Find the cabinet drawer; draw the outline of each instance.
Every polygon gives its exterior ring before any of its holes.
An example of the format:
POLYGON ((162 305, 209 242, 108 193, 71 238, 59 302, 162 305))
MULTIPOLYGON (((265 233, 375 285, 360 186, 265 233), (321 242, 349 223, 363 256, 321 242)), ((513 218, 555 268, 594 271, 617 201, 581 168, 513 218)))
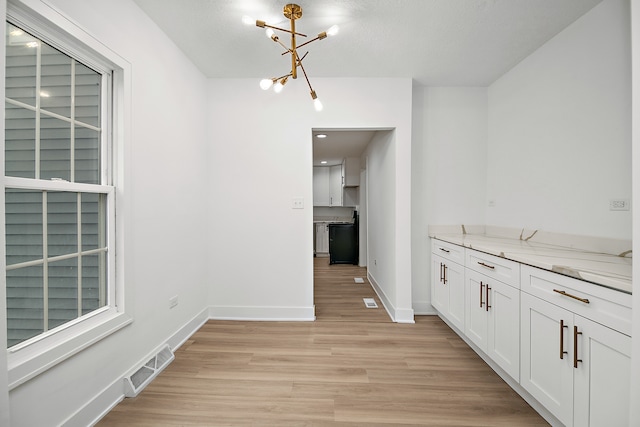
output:
POLYGON ((631 318, 632 313, 631 308, 632 295, 617 291, 588 282, 522 264, 521 273, 521 290, 589 319, 630 336, 632 327, 631 318))
POLYGON ((432 252, 437 255, 441 256, 443 258, 457 263, 463 266, 465 261, 464 252, 465 248, 454 244, 435 239, 432 239, 432 252))
POLYGON ((516 262, 488 254, 468 249, 466 252, 466 267, 519 289, 520 285, 520 264, 516 262))

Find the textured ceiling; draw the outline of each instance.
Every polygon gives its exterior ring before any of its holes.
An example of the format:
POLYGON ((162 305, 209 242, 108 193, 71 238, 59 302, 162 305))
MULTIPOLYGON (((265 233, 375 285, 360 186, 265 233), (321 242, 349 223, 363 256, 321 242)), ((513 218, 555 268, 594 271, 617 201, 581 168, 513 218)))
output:
MULTIPOLYGON (((340 35, 312 43, 304 65, 311 77, 412 77, 418 84, 432 86, 487 86, 602 0, 298 0, 303 9, 303 17, 296 22, 297 30, 313 36, 334 24, 340 25, 340 35)), ((280 55, 282 49, 263 35, 264 31, 254 26, 247 27, 241 23, 241 16, 248 15, 274 25, 289 26, 281 12, 286 0, 134 0, 197 66, 208 77, 264 78, 288 73, 289 62, 280 55)))

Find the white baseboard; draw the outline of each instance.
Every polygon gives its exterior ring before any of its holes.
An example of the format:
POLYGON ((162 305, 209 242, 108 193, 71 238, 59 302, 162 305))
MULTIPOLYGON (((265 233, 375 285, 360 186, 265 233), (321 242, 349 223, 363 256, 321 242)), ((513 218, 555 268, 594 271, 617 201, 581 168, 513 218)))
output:
POLYGON ((259 321, 315 321, 315 310, 314 306, 306 307, 270 307, 248 306, 211 306, 209 309, 209 318, 217 320, 259 321))
MULTIPOLYGON (((61 425, 65 427, 78 427, 93 426, 120 402, 125 398, 123 378, 126 376, 126 372, 130 372, 138 367, 140 363, 144 363, 145 358, 142 362, 137 362, 119 376, 108 386, 63 422, 61 425)), ((194 333, 208 320, 208 308, 202 311, 195 316, 177 331, 167 338, 167 340, 160 344, 168 343, 173 351, 177 350, 194 333)))
POLYGON ((437 312, 433 307, 429 301, 415 301, 413 302, 413 306, 414 314, 417 315, 437 315, 437 312))
POLYGON ((396 308, 386 295, 369 271, 367 273, 367 277, 373 288, 393 322, 401 323, 415 323, 413 309, 400 309, 396 308))

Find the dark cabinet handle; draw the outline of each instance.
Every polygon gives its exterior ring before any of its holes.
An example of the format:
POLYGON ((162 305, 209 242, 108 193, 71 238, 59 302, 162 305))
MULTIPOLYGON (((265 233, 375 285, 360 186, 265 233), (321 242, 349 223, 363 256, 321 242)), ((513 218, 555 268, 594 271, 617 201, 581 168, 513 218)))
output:
POLYGON ((569 326, 564 324, 564 320, 561 319, 560 322, 560 359, 563 359, 564 355, 569 353, 566 351, 564 351, 564 328, 569 328, 567 327, 569 326))
POLYGON ((482 281, 480 283, 480 307, 482 307, 484 306, 483 297, 484 285, 482 281))
POLYGON ((493 270, 494 268, 495 270, 495 266, 493 266, 486 264, 483 262, 478 261, 478 264, 482 266, 493 270))
POLYGON ((583 298, 570 294, 565 291, 561 290, 553 289, 553 291, 562 295, 565 296, 575 299, 584 303, 589 304, 589 299, 583 298))
POLYGON ((487 312, 488 312, 491 307, 489 303, 489 293, 491 289, 487 283, 486 288, 486 303, 485 308, 487 312))
POLYGON ((582 359, 578 359, 578 335, 582 335, 582 332, 578 332, 578 327, 574 325, 574 368, 578 368, 578 362, 582 363, 582 359))
POLYGON ((446 249, 442 248, 439 248, 440 250, 446 253, 450 253, 450 251, 446 249))

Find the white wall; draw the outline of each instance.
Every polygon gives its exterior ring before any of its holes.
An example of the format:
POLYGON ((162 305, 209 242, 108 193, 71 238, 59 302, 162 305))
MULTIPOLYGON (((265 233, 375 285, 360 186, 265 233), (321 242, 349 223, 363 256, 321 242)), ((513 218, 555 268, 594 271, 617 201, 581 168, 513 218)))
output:
POLYGON ((551 40, 490 86, 489 91, 489 129, 487 198, 495 201, 495 207, 487 209, 487 224, 538 229, 548 231, 626 239, 631 239, 631 212, 609 212, 609 198, 631 199, 630 68, 629 0, 605 0, 551 40))
POLYGON ((134 323, 10 391, 10 425, 14 427, 58 425, 67 420, 73 425, 85 425, 104 408, 103 395, 115 399, 122 395, 122 377, 138 362, 206 308, 207 241, 205 231, 207 220, 206 182, 208 142, 206 136, 206 79, 131 0, 53 0, 49 2, 58 12, 38 0, 27 1, 76 30, 83 29, 100 42, 130 62, 132 72, 131 117, 130 139, 127 143, 126 170, 130 172, 124 182, 125 204, 119 207, 125 214, 119 221, 126 231, 125 254, 127 309, 133 315, 134 323), (179 305, 170 312, 168 301, 174 295, 179 295, 179 305), (85 408, 98 395, 98 405, 85 408))
MULTIPOLYGON (((632 142, 633 148, 632 152, 633 174, 633 199, 640 200, 640 175, 640 0, 631 0, 632 57, 633 104, 632 111, 632 142)), ((633 294, 633 323, 632 336, 636 338, 632 340, 632 360, 630 402, 640 402, 640 299, 640 292, 636 290, 633 294)), ((640 209, 633 209, 633 250, 636 254, 640 253, 640 209)), ((630 407, 630 425, 640 425, 640 405, 633 403, 630 407)), ((640 274, 640 263, 635 256, 633 264, 633 275, 636 279, 633 283, 634 288, 638 286, 640 274)))
MULTIPOLYGON (((311 128, 331 129, 352 128, 395 129, 396 153, 396 185, 410 187, 411 103, 411 79, 328 79, 314 78, 311 82, 326 108, 320 113, 315 112, 304 80, 290 81, 280 95, 259 90, 256 80, 239 79, 209 80, 209 96, 210 170, 210 211, 212 215, 210 234, 210 295, 211 315, 216 318, 313 319, 312 194, 312 153, 311 128), (291 210, 292 197, 304 197, 305 209, 291 210)), ((396 222, 395 244, 405 260, 410 258, 410 236, 396 222)), ((410 216, 410 196, 395 189, 395 201, 402 217, 410 216)), ((393 286, 410 289, 410 280, 398 280, 396 275, 393 286)), ((398 309, 410 308, 410 301, 394 301, 398 309)), ((410 275, 410 265, 402 269, 410 275)))
POLYGON ((369 276, 373 279, 373 283, 385 304, 396 302, 397 294, 395 284, 396 262, 397 257, 395 245, 395 226, 396 222, 394 201, 396 196, 395 167, 396 161, 395 144, 395 131, 377 131, 363 154, 367 167, 368 178, 367 207, 367 224, 368 228, 367 251, 367 263, 369 276))
POLYGON ((428 226, 439 224, 484 224, 485 218, 487 122, 487 88, 415 87, 413 92, 412 201, 412 262, 413 306, 417 313, 425 314, 434 313, 430 303, 430 242, 428 238, 428 226))

